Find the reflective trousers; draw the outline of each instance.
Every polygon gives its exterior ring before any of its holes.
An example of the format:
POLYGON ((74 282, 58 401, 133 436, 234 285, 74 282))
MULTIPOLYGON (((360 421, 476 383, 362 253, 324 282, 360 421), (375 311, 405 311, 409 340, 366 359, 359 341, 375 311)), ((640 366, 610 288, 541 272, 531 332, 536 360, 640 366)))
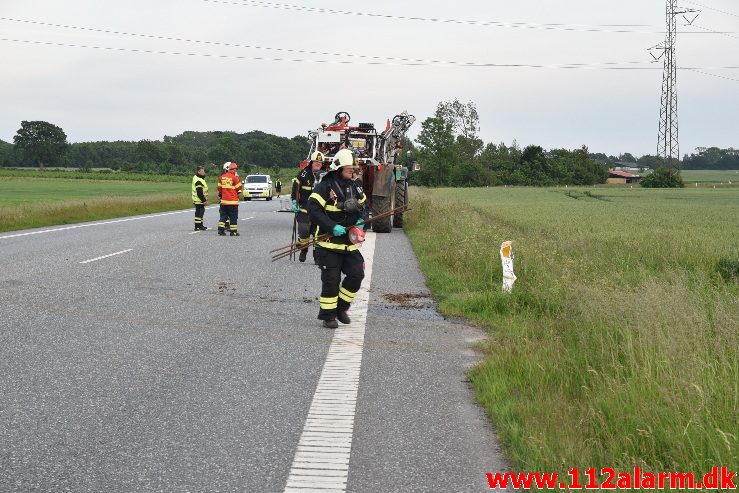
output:
POLYGON ((335 252, 325 248, 316 247, 316 259, 321 272, 322 289, 320 299, 320 307, 318 319, 323 320, 334 320, 338 311, 347 311, 354 300, 364 277, 364 257, 357 251, 351 253, 335 252), (343 272, 345 277, 342 282, 341 276, 343 272))
POLYGON ((218 224, 218 228, 219 232, 225 231, 227 222, 230 222, 229 230, 233 232, 237 231, 238 213, 238 205, 220 205, 220 219, 218 224))

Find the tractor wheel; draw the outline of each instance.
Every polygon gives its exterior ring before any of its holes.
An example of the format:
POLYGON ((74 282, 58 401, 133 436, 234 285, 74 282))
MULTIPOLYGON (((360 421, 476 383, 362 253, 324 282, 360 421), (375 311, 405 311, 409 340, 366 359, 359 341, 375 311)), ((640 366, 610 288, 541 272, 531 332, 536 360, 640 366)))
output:
MULTIPOLYGON (((402 207, 406 205, 408 201, 408 187, 407 182, 404 180, 396 183, 395 194, 395 201, 394 208, 402 207)), ((393 226, 396 228, 403 228, 403 212, 397 213, 393 216, 393 226)))
MULTIPOLYGON (((373 217, 391 210, 394 209, 395 195, 394 189, 388 197, 373 196, 373 200, 372 211, 373 217)), ((393 218, 391 216, 380 220, 372 222, 372 228, 375 233, 388 233, 392 232, 393 224, 393 218)))

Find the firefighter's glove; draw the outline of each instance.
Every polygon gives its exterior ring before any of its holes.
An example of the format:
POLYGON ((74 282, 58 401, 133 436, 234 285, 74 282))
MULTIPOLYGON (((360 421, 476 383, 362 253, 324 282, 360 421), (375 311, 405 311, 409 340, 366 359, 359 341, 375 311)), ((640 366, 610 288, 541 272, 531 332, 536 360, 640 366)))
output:
POLYGON ((338 224, 336 225, 335 225, 332 232, 334 237, 339 236, 344 236, 347 232, 347 228, 339 224, 338 224))
POLYGON ((299 213, 300 211, 300 209, 297 203, 297 200, 293 199, 292 202, 292 211, 295 213, 299 213))

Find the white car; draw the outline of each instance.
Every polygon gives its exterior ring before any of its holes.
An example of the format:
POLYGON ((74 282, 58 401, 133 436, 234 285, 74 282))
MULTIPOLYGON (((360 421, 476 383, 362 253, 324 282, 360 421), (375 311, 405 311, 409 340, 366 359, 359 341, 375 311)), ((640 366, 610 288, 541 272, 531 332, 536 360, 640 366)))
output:
POLYGON ((250 200, 254 198, 263 198, 269 201, 273 200, 273 190, 271 177, 268 175, 255 174, 246 176, 244 183, 243 195, 245 200, 250 200))

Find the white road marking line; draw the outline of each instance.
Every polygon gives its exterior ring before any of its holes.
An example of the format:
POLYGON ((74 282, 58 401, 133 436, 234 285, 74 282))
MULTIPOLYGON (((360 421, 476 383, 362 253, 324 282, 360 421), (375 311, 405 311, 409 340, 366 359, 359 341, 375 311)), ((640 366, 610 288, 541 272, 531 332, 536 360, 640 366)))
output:
POLYGON ((88 260, 79 262, 81 264, 85 264, 89 263, 103 259, 118 255, 132 251, 134 249, 129 249, 121 251, 102 256, 88 260))
POLYGON ((368 232, 361 250, 365 260, 365 277, 362 285, 349 312, 352 324, 342 325, 335 331, 303 430, 285 488, 285 493, 305 493, 314 491, 342 493, 346 491, 362 356, 376 235, 368 232))
MULTIPOLYGON (((143 216, 139 216, 120 219, 94 223, 79 224, 75 225, 44 230, 34 231, 0 236, 0 240, 34 235, 57 232, 90 227, 106 225, 124 222, 140 220, 185 213, 194 211, 192 209, 188 209, 184 210, 143 216)), ((210 206, 209 208, 218 207, 216 206, 210 206)))

